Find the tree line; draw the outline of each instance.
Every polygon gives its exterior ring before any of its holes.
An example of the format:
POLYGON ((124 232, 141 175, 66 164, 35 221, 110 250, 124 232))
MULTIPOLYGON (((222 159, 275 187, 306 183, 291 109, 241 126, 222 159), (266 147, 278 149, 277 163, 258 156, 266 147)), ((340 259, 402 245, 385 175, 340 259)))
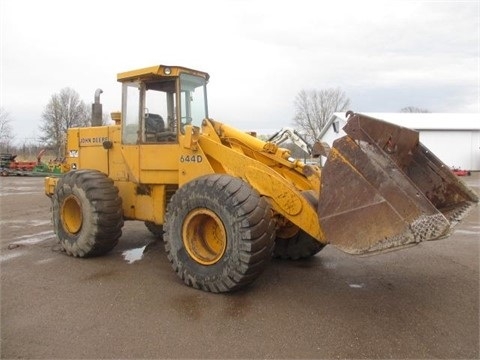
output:
MULTIPOLYGON (((72 127, 85 127, 91 125, 91 107, 86 104, 75 90, 67 87, 52 95, 41 116, 41 122, 39 128, 41 134, 39 138, 39 147, 51 149, 59 159, 64 156, 67 130, 72 127)), ((321 131, 335 112, 342 112, 348 110, 351 102, 345 92, 340 88, 327 88, 318 90, 300 90, 294 100, 294 117, 292 121, 297 130, 311 143, 320 140, 321 131)), ((0 152, 7 152, 11 149, 13 137, 10 114, 4 109, 0 107, 0 152)), ((401 108, 400 112, 407 112, 424 113, 429 111, 425 109, 413 106, 401 108)), ((108 122, 109 116, 104 113, 103 120, 104 125, 108 122)), ((25 151, 26 142, 22 147, 25 151)), ((29 143, 29 147, 36 147, 29 143)))
MULTIPOLYGON (((0 108, 0 150, 2 153, 7 152, 20 152, 24 155, 31 155, 31 151, 25 151, 28 149, 46 148, 52 151, 58 159, 64 157, 67 129, 74 127, 86 127, 91 125, 91 107, 84 102, 76 91, 71 88, 66 87, 51 96, 49 101, 43 110, 39 127, 40 135, 34 142, 30 141, 24 141, 23 145, 14 145, 12 141, 14 137, 11 124, 12 119, 10 115, 4 108, 0 108)), ((109 118, 109 114, 103 114, 103 124, 107 123, 109 118)))

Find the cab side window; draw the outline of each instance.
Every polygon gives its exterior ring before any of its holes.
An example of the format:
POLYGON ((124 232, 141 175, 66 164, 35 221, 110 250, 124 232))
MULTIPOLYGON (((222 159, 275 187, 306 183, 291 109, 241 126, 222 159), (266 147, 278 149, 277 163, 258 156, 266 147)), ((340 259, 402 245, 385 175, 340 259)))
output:
POLYGON ((123 100, 122 119, 122 144, 137 144, 139 140, 140 130, 140 87, 138 83, 124 83, 122 93, 123 100))

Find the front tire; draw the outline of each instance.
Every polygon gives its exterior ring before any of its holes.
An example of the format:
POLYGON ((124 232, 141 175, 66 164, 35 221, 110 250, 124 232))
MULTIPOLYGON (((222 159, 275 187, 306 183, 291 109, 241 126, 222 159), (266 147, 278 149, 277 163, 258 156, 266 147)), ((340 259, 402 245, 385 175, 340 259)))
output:
POLYGON ((271 258, 275 228, 271 209, 267 201, 246 183, 240 179, 226 175, 208 175, 197 179, 181 187, 172 198, 167 209, 164 239, 167 256, 178 276, 189 286, 211 292, 225 292, 239 289, 253 282, 263 271, 271 258))
POLYGON ((114 186, 113 181, 104 174, 95 170, 70 171, 58 181, 53 198, 53 216, 54 230, 60 243, 68 255, 79 257, 87 257, 103 255, 113 249, 117 243, 122 233, 123 220, 122 203, 121 199, 118 195, 118 189, 114 186))

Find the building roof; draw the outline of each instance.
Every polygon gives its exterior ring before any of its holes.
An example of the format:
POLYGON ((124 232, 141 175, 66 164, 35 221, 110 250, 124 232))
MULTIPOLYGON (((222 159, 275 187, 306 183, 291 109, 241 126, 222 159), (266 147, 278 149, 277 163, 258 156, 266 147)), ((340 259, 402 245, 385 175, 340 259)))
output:
MULTIPOLYGON (((393 124, 420 131, 421 130, 443 131, 446 130, 461 130, 465 131, 470 130, 480 130, 480 113, 361 113, 367 116, 375 118, 389 122, 393 124)), ((332 116, 322 130, 319 138, 321 138, 336 119, 340 119, 345 120, 345 112, 335 112, 332 116)))

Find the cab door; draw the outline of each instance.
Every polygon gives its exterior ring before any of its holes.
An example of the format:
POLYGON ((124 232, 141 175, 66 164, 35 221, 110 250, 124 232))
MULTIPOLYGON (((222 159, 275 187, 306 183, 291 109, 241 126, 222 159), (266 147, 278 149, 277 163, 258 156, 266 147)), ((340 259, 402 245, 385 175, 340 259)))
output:
POLYGON ((139 155, 141 132, 141 108, 142 110, 141 92, 142 88, 141 83, 133 82, 124 83, 122 89, 122 140, 121 144, 122 154, 126 164, 127 173, 126 176, 127 181, 138 183, 140 178, 139 155))

